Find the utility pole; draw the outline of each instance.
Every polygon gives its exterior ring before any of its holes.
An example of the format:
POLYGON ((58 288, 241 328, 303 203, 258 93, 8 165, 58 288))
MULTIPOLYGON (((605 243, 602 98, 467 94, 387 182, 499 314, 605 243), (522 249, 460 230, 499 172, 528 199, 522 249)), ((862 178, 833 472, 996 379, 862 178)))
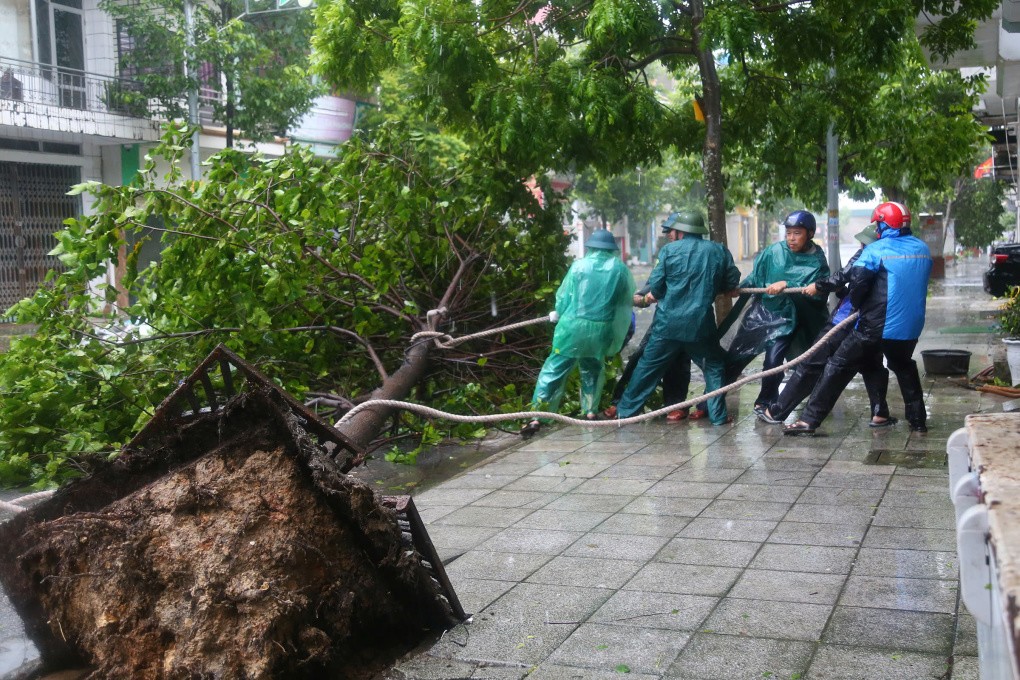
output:
MULTIPOLYGON (((839 197, 838 160, 838 137, 835 133, 834 123, 830 117, 826 138, 826 154, 827 218, 828 264, 831 272, 837 272, 842 268, 840 253, 839 222, 839 208, 838 201, 839 197)), ((829 74, 830 83, 835 76, 835 69, 830 67, 829 74)))
POLYGON ((200 178, 200 133, 198 125, 198 74, 194 62, 196 41, 195 36, 195 22, 193 0, 184 0, 185 34, 185 53, 184 74, 187 79, 194 80, 188 91, 188 121, 192 129, 191 156, 191 179, 197 182, 200 178))

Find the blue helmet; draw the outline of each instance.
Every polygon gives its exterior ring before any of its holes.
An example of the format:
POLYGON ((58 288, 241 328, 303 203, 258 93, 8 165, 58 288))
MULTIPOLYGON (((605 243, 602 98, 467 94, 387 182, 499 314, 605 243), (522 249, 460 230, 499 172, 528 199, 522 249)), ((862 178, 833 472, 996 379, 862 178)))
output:
POLYGON ((796 210, 789 214, 784 222, 784 228, 800 227, 806 230, 809 239, 814 237, 816 229, 816 221, 814 215, 808 211, 804 210, 796 210))

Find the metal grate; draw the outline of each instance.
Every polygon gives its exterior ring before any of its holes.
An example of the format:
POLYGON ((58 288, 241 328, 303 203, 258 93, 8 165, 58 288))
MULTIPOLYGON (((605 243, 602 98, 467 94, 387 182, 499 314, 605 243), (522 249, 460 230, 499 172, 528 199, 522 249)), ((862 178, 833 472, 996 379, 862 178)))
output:
POLYGON ((463 621, 468 618, 449 580, 442 563, 433 545, 411 496, 381 496, 380 501, 397 513, 398 525, 401 531, 402 539, 408 547, 414 548, 421 557, 420 563, 432 580, 434 585, 446 599, 458 620, 463 621))
POLYGON ((54 233, 63 228, 64 219, 78 216, 81 211, 80 197, 65 195, 71 186, 80 182, 80 171, 79 167, 4 162, 0 162, 0 322, 11 321, 1 315, 14 304, 30 295, 42 284, 49 270, 64 271, 64 267, 57 257, 48 254, 56 245, 54 233))
POLYGON ((331 426, 323 422, 307 408, 230 350, 220 343, 178 387, 156 408, 153 416, 123 449, 127 450, 141 448, 145 441, 161 432, 179 429, 182 424, 203 413, 214 413, 220 410, 235 396, 243 392, 256 390, 274 393, 298 419, 301 425, 337 461, 343 474, 363 463, 366 455, 363 449, 331 426))

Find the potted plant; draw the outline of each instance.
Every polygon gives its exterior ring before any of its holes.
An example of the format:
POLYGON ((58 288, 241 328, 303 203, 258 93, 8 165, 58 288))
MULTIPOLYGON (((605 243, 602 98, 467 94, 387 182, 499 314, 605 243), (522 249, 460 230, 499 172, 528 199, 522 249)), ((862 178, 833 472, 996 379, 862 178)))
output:
POLYGON ((1020 384, 1020 287, 1011 287, 1007 291, 999 320, 1002 330, 1006 336, 1003 341, 1006 347, 1008 364, 1010 369, 1012 385, 1020 384))

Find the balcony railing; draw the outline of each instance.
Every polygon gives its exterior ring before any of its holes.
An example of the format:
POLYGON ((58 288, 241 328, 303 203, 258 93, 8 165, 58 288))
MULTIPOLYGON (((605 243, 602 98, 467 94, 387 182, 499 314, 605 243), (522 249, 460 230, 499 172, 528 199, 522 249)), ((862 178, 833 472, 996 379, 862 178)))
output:
POLYGON ((0 57, 0 100, 11 100, 42 105, 46 105, 97 113, 109 113, 134 117, 149 118, 154 116, 158 107, 142 95, 140 84, 136 81, 91 73, 73 69, 0 57))

